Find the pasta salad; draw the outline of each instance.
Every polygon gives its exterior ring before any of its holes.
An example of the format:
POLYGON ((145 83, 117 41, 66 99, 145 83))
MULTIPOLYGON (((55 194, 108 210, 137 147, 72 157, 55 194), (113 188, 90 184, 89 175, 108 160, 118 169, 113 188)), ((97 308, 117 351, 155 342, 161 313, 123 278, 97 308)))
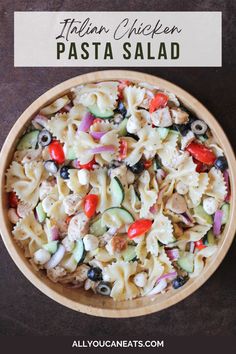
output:
POLYGON ((227 160, 221 147, 215 140, 207 124, 187 109, 174 94, 146 83, 136 83, 124 80, 90 83, 73 88, 69 93, 43 108, 33 119, 18 143, 11 163, 6 173, 6 187, 9 202, 8 217, 13 226, 12 235, 18 245, 24 249, 25 254, 35 269, 45 273, 51 280, 75 288, 80 287, 105 296, 110 296, 117 301, 128 300, 142 296, 149 296, 180 288, 191 278, 197 277, 203 270, 207 259, 216 252, 218 243, 229 216, 230 190, 227 160))

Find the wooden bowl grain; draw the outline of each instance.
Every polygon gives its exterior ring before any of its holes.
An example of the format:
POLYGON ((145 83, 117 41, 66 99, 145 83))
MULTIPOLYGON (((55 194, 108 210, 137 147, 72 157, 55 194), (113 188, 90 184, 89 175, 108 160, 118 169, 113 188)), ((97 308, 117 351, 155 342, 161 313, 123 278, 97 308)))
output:
POLYGON ((235 218, 236 220, 236 163, 233 151, 225 134, 216 120, 208 110, 196 99, 184 90, 173 84, 160 78, 150 75, 133 71, 119 70, 109 70, 88 73, 68 80, 56 86, 45 93, 30 105, 18 119, 11 130, 2 148, 0 159, 1 163, 0 176, 1 189, 0 212, 0 227, 2 238, 9 253, 15 263, 24 275, 40 290, 45 294, 57 302, 74 310, 96 316, 119 318, 131 317, 144 315, 159 311, 173 305, 182 300, 194 292, 210 277, 220 264, 225 256, 233 240, 236 228, 235 218), (199 277, 195 279, 191 279, 181 288, 177 290, 171 290, 166 294, 140 298, 134 300, 121 302, 114 302, 111 298, 86 292, 82 289, 72 289, 50 281, 42 272, 35 271, 24 255, 22 250, 17 246, 13 239, 11 232, 12 226, 8 220, 7 213, 7 196, 5 190, 5 172, 10 163, 18 140, 30 121, 41 108, 68 92, 73 86, 96 81, 117 80, 124 79, 136 82, 146 82, 160 87, 176 94, 185 106, 193 111, 199 117, 205 120, 211 129, 213 134, 224 150, 228 161, 232 194, 231 203, 230 219, 224 230, 217 252, 208 261, 203 271, 199 277))

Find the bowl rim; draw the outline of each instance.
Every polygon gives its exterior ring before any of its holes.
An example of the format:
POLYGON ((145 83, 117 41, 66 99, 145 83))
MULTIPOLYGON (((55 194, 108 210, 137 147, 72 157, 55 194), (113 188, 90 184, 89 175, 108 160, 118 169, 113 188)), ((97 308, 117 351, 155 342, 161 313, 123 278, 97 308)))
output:
POLYGON ((229 141, 220 125, 211 113, 207 110, 205 106, 189 93, 178 86, 168 81, 157 76, 135 71, 127 70, 104 70, 87 73, 77 76, 67 80, 55 86, 44 93, 29 106, 20 116, 16 121, 9 133, 2 147, 0 155, 1 166, 0 173, 1 192, 0 209, 0 230, 3 241, 12 259, 20 270, 33 285, 46 295, 60 304, 77 311, 96 316, 118 318, 122 318, 132 317, 150 314, 164 309, 173 305, 179 302, 196 291, 216 270, 223 260, 230 247, 234 237, 236 229, 236 223, 233 222, 236 217, 236 200, 235 196, 236 180, 236 163, 234 153, 229 141), (159 303, 150 301, 147 306, 141 306, 137 308, 129 308, 121 309, 115 308, 111 309, 85 305, 62 295, 62 294, 51 288, 44 281, 39 279, 33 271, 30 264, 26 265, 22 260, 18 251, 18 247, 8 231, 7 222, 4 216, 4 211, 6 207, 4 203, 4 196, 6 193, 4 189, 5 181, 5 173, 9 158, 16 140, 20 135, 24 127, 41 108, 67 92, 72 88, 78 85, 96 81, 121 80, 123 79, 141 83, 145 82, 156 85, 175 94, 182 102, 196 112, 201 114, 210 126, 210 128, 219 140, 224 149, 228 161, 231 186, 231 204, 230 219, 226 225, 222 242, 217 251, 217 258, 205 267, 202 273, 188 286, 180 289, 170 297, 165 299, 159 303))

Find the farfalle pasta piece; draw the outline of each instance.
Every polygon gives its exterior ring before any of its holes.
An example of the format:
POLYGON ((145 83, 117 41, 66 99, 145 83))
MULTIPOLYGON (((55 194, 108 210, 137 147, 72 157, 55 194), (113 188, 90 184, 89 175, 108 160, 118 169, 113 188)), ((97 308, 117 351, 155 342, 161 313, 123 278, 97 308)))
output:
MULTIPOLYGON (((58 191, 59 199, 63 200, 66 196, 68 196, 70 192, 70 187, 69 189, 67 180, 62 179, 59 174, 57 174, 56 179, 56 183, 58 191)), ((70 179, 69 179, 70 181, 72 180, 70 179)), ((70 174, 69 175, 70 177, 70 174)))
POLYGON ((117 301, 130 300, 138 296, 140 291, 136 285, 132 282, 131 277, 136 274, 137 262, 132 262, 118 261, 115 263, 113 263, 104 268, 103 272, 103 276, 109 279, 113 284, 111 292, 111 297, 117 301))
POLYGON ((162 143, 159 149, 158 150, 158 154, 160 158, 163 165, 164 166, 168 168, 171 167, 173 167, 173 163, 178 155, 179 155, 179 153, 177 149, 178 134, 174 132, 169 132, 166 138, 162 143))
POLYGON ((64 143, 66 143, 69 145, 73 144, 74 139, 75 140, 78 127, 79 127, 80 122, 79 120, 71 122, 68 121, 68 113, 61 113, 56 115, 49 120, 48 121, 46 125, 46 127, 52 134, 54 136, 59 140, 64 143))
POLYGON ((214 167, 212 167, 209 172, 208 174, 209 178, 209 184, 207 189, 205 193, 206 194, 215 198, 219 201, 223 201, 227 193, 227 190, 224 178, 222 172, 214 167))
POLYGON ((146 242, 149 246, 149 247, 148 251, 152 254, 156 256, 157 256, 158 252, 158 245, 157 241, 159 241, 164 244, 167 244, 174 241, 173 226, 170 220, 167 216, 163 215, 162 211, 160 210, 157 215, 156 215, 151 229, 147 234, 146 238, 146 242), (152 245, 151 241, 153 241, 154 245, 155 246, 150 246, 152 245))
POLYGON ((129 185, 131 186, 125 188, 124 193, 125 195, 124 200, 122 204, 124 208, 128 210, 133 215, 135 219, 138 219, 141 207, 141 202, 137 196, 135 191, 133 185, 129 185))
MULTIPOLYGON (((84 197, 87 193, 89 189, 89 185, 88 184, 84 185, 81 184, 78 177, 79 170, 75 169, 69 169, 69 179, 66 180, 67 185, 70 190, 75 193, 82 197, 84 197)), ((66 191, 67 193, 67 190, 66 191)))
POLYGON ((196 170, 196 165, 193 161, 192 157, 188 156, 178 167, 176 172, 176 170, 171 170, 169 174, 167 175, 166 180, 169 181, 173 180, 182 182, 188 186, 192 187, 196 187, 198 186, 199 174, 196 170))
POLYGON ((104 161, 108 162, 112 161, 112 159, 116 157, 118 152, 119 146, 119 142, 118 135, 116 130, 112 130, 103 135, 99 142, 95 142, 93 138, 88 133, 82 132, 78 132, 77 137, 74 142, 74 150, 78 159, 81 164, 85 164, 91 161, 95 155, 99 153, 104 161), (93 149, 105 147, 107 146, 112 147, 112 149, 108 151, 104 150, 100 152, 95 152, 93 149))
POLYGON ((150 215, 150 208, 156 203, 158 195, 158 185, 154 176, 152 178, 150 175, 148 171, 147 170, 141 173, 139 180, 138 189, 140 196, 141 202, 140 217, 149 217, 150 215))
POLYGON ((54 136, 59 140, 65 144, 65 148, 67 149, 72 146, 76 138, 76 134, 82 119, 85 114, 86 114, 87 110, 84 106, 80 105, 75 105, 77 106, 72 107, 70 111, 66 113, 58 113, 46 122, 46 127, 52 134, 54 136))
POLYGON ((32 211, 24 218, 19 220, 17 224, 15 226, 12 232, 14 236, 15 240, 16 240, 21 243, 25 244, 26 241, 27 243, 27 248, 28 246, 30 256, 33 256, 33 254, 37 249, 41 248, 43 244, 47 243, 47 239, 44 231, 40 223, 37 222, 32 211))
POLYGON ((127 124, 127 131, 130 133, 137 133, 145 124, 145 119, 143 119, 142 114, 140 110, 138 110, 139 104, 140 106, 143 101, 145 96, 145 90, 146 89, 135 86, 128 86, 124 89, 123 93, 126 104, 127 110, 127 114, 129 117, 127 124))
POLYGON ((23 202, 31 204, 33 207, 37 204, 39 197, 39 186, 43 178, 45 178, 46 172, 43 166, 43 163, 34 161, 22 165, 17 162, 13 161, 10 167, 7 172, 6 177, 7 181, 6 182, 6 187, 8 192, 14 190, 17 195, 23 202))
POLYGON ((49 105, 45 107, 40 110, 40 114, 45 115, 49 115, 53 114, 57 112, 70 102, 70 100, 67 95, 63 96, 64 97, 59 98, 49 105))
POLYGON ((85 164, 89 162, 93 159, 94 155, 95 154, 91 152, 91 148, 92 149, 99 146, 99 144, 95 142, 91 136, 87 133, 81 131, 77 133, 77 138, 74 142, 74 150, 76 154, 76 156, 80 162, 81 164, 85 164))
POLYGON ((144 288, 143 287, 142 295, 148 295, 148 293, 152 290, 156 283, 158 278, 162 275, 164 271, 164 267, 159 260, 158 257, 152 255, 150 258, 146 258, 144 262, 143 268, 148 271, 148 279, 146 284, 144 288))
POLYGON ((136 255, 139 260, 143 263, 145 260, 147 256, 147 249, 145 239, 142 239, 137 245, 135 251, 136 249, 136 255))
POLYGON ((199 205, 201 202, 202 197, 206 190, 209 182, 209 178, 207 173, 200 173, 199 176, 198 182, 198 186, 189 186, 189 197, 191 200, 192 204, 194 207, 199 205))
POLYGON ((96 122, 91 125, 90 129, 90 133, 93 132, 91 133, 101 132, 105 132, 105 133, 114 129, 114 124, 110 123, 112 122, 100 121, 102 122, 96 122))
POLYGON ((100 140, 100 146, 111 146, 115 149, 113 150, 115 151, 111 152, 104 151, 100 153, 103 160, 107 161, 105 162, 110 162, 114 159, 118 157, 119 143, 118 134, 117 130, 113 130, 108 132, 104 135, 102 137, 100 140))
MULTIPOLYGON (((49 217, 58 221, 62 221, 66 219, 67 215, 65 212, 65 209, 63 204, 63 200, 59 200, 59 194, 52 194, 47 196, 42 200, 42 206, 44 211, 49 217)), ((57 192, 58 193, 58 189, 57 192)))
POLYGON ((174 271, 174 268, 172 264, 163 247, 161 247, 159 256, 158 258, 164 268, 164 273, 166 273, 166 274, 174 271))
POLYGON ((97 211, 102 212, 107 209, 111 206, 111 199, 109 191, 109 186, 110 182, 107 173, 107 169, 105 168, 100 168, 93 171, 91 171, 90 179, 90 183, 93 188, 94 193, 98 195, 99 195, 99 202, 97 207, 97 211))
POLYGON ((197 224, 192 227, 186 230, 181 238, 182 239, 189 241, 194 241, 194 242, 198 241, 204 237, 211 228, 213 226, 211 225, 206 224, 204 225, 197 224))
POLYGON ((217 250, 217 246, 213 245, 215 246, 209 246, 201 250, 197 253, 195 254, 194 259, 194 269, 193 273, 190 273, 190 277, 193 278, 198 276, 203 270, 205 264, 203 259, 211 257, 217 250))
POLYGON ((147 126, 139 130, 137 134, 139 139, 138 141, 137 141, 131 138, 124 138, 122 139, 126 140, 129 146, 128 147, 127 157, 125 161, 128 165, 132 166, 138 162, 142 156, 143 155, 148 159, 154 157, 157 151, 161 146, 161 142, 159 134, 157 130, 149 126, 147 126))
POLYGON ((99 109, 102 113, 109 109, 113 110, 115 108, 118 95, 118 82, 105 82, 101 83, 93 84, 88 84, 82 87, 78 87, 74 89, 75 95, 74 104, 82 104, 87 107, 94 106, 92 105, 97 105, 99 109))

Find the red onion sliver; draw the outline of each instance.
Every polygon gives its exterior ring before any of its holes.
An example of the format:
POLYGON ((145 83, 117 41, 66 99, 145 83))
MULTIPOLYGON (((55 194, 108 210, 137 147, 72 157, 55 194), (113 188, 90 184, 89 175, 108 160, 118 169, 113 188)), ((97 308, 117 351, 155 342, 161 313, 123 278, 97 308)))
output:
POLYGON ((226 169, 223 173, 223 175, 225 182, 227 190, 227 192, 226 196, 224 200, 225 202, 229 202, 230 201, 230 197, 231 193, 230 189, 229 174, 227 170, 226 169))
POLYGON ((48 118, 47 117, 40 114, 38 114, 33 120, 32 122, 36 122, 37 123, 43 127, 45 127, 47 122, 48 122, 48 118))
POLYGON ((77 132, 83 131, 81 132, 87 132, 91 125, 92 125, 93 121, 96 118, 89 112, 87 112, 83 117, 81 122, 78 128, 77 132))
POLYGON ((146 294, 149 296, 154 295, 159 293, 165 289, 167 285, 167 283, 165 279, 161 279, 163 280, 160 280, 156 286, 149 292, 146 294))
POLYGON ((45 268, 47 269, 51 269, 55 267, 60 263, 64 256, 65 252, 65 247, 61 244, 60 244, 56 252, 56 253, 53 254, 50 260, 46 263, 45 268))
POLYGON ((164 280, 171 278, 173 278, 177 276, 177 272, 171 272, 166 274, 165 274, 161 276, 157 279, 157 283, 159 283, 161 280, 166 279, 164 280))
POLYGON ((223 211, 221 210, 217 210, 215 213, 214 217, 213 230, 213 234, 216 236, 220 235, 221 231, 222 221, 223 215, 223 211))
POLYGON ((98 154, 104 152, 114 152, 115 150, 115 146, 113 145, 104 145, 102 146, 91 149, 90 148, 87 152, 91 154, 98 154))
POLYGON ((93 131, 91 131, 90 134, 95 140, 100 140, 102 136, 106 134, 108 132, 93 131))
POLYGON ((57 227, 57 226, 54 225, 54 227, 53 225, 50 231, 52 241, 55 241, 59 239, 59 231, 57 227))
POLYGON ((80 167, 80 164, 78 160, 73 160, 71 164, 72 166, 73 167, 77 169, 81 168, 80 167))
POLYGON ((166 250, 166 253, 169 259, 172 260, 177 260, 179 257, 179 250, 176 248, 172 248, 174 249, 170 249, 166 250))
POLYGON ((72 104, 70 103, 68 104, 63 107, 66 112, 69 112, 71 110, 72 106, 72 104))
POLYGON ((156 214, 158 210, 158 208, 157 204, 155 204, 151 206, 149 210, 152 214, 156 214))

